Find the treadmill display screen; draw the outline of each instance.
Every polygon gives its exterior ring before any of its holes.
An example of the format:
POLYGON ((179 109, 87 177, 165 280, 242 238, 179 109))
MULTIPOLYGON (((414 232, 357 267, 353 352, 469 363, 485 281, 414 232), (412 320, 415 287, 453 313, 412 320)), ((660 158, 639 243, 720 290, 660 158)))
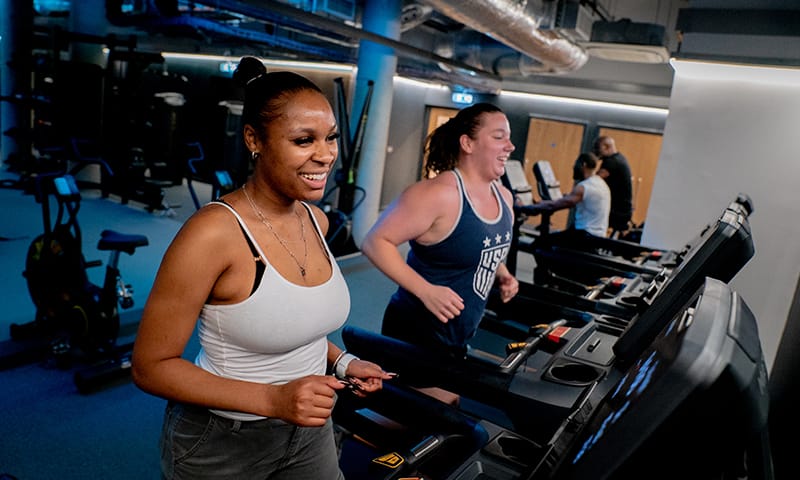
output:
MULTIPOLYGON (((595 444, 602 441, 605 434, 626 415, 627 411, 633 408, 644 394, 662 375, 666 368, 674 359, 680 344, 679 334, 682 330, 678 325, 689 316, 683 315, 679 318, 673 319, 669 324, 662 337, 657 340, 656 344, 633 364, 606 399, 597 417, 602 418, 597 427, 582 443, 572 460, 573 464, 579 462, 585 454, 593 448, 595 444)), ((688 315, 693 313, 693 309, 687 309, 688 315)))
POLYGON ((642 351, 649 345, 671 317, 676 308, 684 305, 701 286, 707 276, 726 282, 730 281, 755 253, 749 227, 746 218, 727 209, 714 226, 702 234, 702 241, 692 249, 691 253, 672 273, 647 309, 630 323, 613 347, 618 364, 627 364, 637 358, 642 351))
POLYGON ((707 277, 705 284, 691 296, 685 306, 665 322, 665 326, 652 342, 623 370, 616 367, 613 384, 572 438, 566 437, 561 445, 555 479, 620 479, 636 477, 654 479, 686 478, 686 465, 693 465, 690 475, 698 474, 697 478, 706 478, 741 467, 742 452, 752 444, 753 435, 764 430, 768 400, 766 389, 766 374, 755 317, 738 295, 722 282, 707 277))

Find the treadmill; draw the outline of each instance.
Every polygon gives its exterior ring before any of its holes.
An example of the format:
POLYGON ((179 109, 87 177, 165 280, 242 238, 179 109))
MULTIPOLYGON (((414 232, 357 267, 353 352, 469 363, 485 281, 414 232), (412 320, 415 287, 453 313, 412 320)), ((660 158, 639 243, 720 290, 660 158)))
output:
MULTIPOLYGON (((698 288, 704 277, 708 276, 729 282, 755 253, 748 218, 754 209, 748 196, 740 194, 724 210, 716 221, 708 225, 681 249, 662 256, 661 270, 654 275, 641 275, 613 276, 595 285, 582 285, 574 281, 570 284, 564 281, 542 284, 521 282, 515 309, 523 316, 525 312, 530 310, 526 299, 548 298, 553 302, 579 309, 629 320, 648 306, 654 297, 670 283, 687 283, 686 288, 692 290, 698 288)), ((562 255, 562 263, 569 257, 576 268, 582 268, 587 254, 581 255, 562 255)))
MULTIPOLYGON (((503 412, 501 424, 533 436, 554 428, 553 422, 575 405, 595 382, 603 378, 615 361, 623 364, 640 345, 649 343, 668 319, 711 277, 727 283, 754 254, 752 239, 745 217, 732 208, 727 210, 714 226, 703 231, 699 241, 672 274, 631 288, 628 294, 612 301, 625 305, 626 315, 591 312, 557 319, 558 308, 543 318, 535 308, 527 308, 524 293, 507 304, 490 302, 486 315, 471 345, 475 347, 486 331, 509 340, 486 349, 486 343, 470 349, 465 359, 454 359, 401 341, 349 326, 342 331, 342 338, 348 350, 364 358, 370 358, 384 367, 423 384, 433 384, 497 408, 503 412), (555 365, 557 374, 576 377, 570 381, 550 376, 555 365), (545 416, 529 416, 531 410, 551 412, 545 416)), ((616 304, 597 300, 598 304, 612 306, 616 304)))
MULTIPOLYGON (((547 336, 559 327, 560 322, 535 329, 521 347, 508 352, 471 349, 465 358, 456 359, 444 352, 437 352, 358 327, 348 326, 343 329, 342 338, 348 351, 377 363, 387 370, 398 373, 398 377, 389 382, 407 387, 439 387, 464 397, 459 408, 462 412, 484 418, 513 431, 523 432, 537 441, 544 441, 556 430, 563 419, 588 391, 588 383, 554 382, 542 377, 553 355, 546 351, 547 336)), ((603 375, 602 368, 594 369, 597 378, 603 375)))
MULTIPOLYGON (((559 344, 569 343, 568 348, 588 347, 609 353, 600 365, 609 365, 613 356, 626 358, 628 350, 643 342, 650 341, 660 329, 643 327, 648 324, 658 325, 700 288, 707 276, 728 283, 753 256, 755 251, 744 205, 734 200, 717 221, 705 229, 675 257, 679 264, 670 274, 658 275, 649 282, 639 278, 628 282, 615 296, 599 297, 591 300, 575 295, 571 297, 555 290, 520 284, 520 293, 508 303, 499 302, 494 295, 490 296, 486 314, 479 329, 514 340, 525 337, 529 329, 542 322, 552 322, 554 313, 540 317, 542 299, 548 297, 553 304, 561 304, 562 311, 584 311, 584 318, 574 314, 563 317, 568 321, 560 330, 559 344), (609 350, 613 344, 616 356, 609 350)), ((559 312, 558 307, 550 307, 550 312, 559 312)))
MULTIPOLYGON (((645 272, 660 268, 663 263, 668 262, 669 251, 645 246, 634 242, 601 237, 581 238, 579 243, 560 236, 553 246, 566 249, 571 252, 593 254, 605 258, 609 267, 614 264, 608 260, 613 259, 623 267, 639 266, 645 272)), ((530 231, 528 235, 520 235, 519 240, 515 246, 521 251, 535 253, 536 248, 543 248, 552 234, 550 230, 550 218, 553 211, 539 207, 534 201, 531 187, 526 178, 521 163, 517 161, 509 161, 506 166, 506 172, 503 179, 504 184, 515 193, 518 201, 515 210, 520 221, 516 233, 522 234, 522 226, 528 217, 539 215, 543 216, 536 233, 530 231)), ((535 162, 533 170, 537 179, 537 191, 543 200, 555 200, 563 196, 558 182, 548 161, 543 160, 535 162)), ((595 259, 592 254, 585 258, 591 261, 595 259)))
POLYGON ((474 341, 466 359, 458 360, 355 327, 345 327, 342 337, 347 349, 364 358, 370 358, 387 368, 419 382, 437 385, 498 409, 501 413, 498 423, 534 436, 552 430, 555 422, 580 399, 594 383, 606 374, 615 361, 623 362, 640 344, 650 342, 664 324, 703 284, 708 276, 727 283, 755 254, 747 218, 739 206, 726 209, 717 222, 701 232, 697 240, 690 243, 678 266, 668 275, 661 276, 649 282, 629 286, 625 294, 611 300, 594 300, 594 311, 571 310, 571 315, 558 317, 568 306, 551 304, 545 315, 541 314, 542 296, 535 300, 526 299, 524 291, 508 304, 491 300, 475 341, 487 331, 503 339, 489 348, 474 341), (557 364, 564 367, 555 369, 558 374, 576 376, 571 382, 557 381, 542 374, 557 364), (527 413, 533 410, 551 412, 545 416, 532 416, 527 413), (608 310, 599 310, 598 305, 607 306, 608 310), (586 365, 574 366, 575 360, 586 365))
MULTIPOLYGON (((680 251, 661 250, 626 241, 602 237, 589 237, 577 239, 562 237, 550 241, 549 224, 549 214, 534 203, 530 187, 519 162, 508 162, 504 182, 517 195, 517 222, 508 263, 509 268, 516 272, 516 256, 519 251, 531 253, 535 258, 537 264, 533 281, 534 285, 578 295, 593 297, 619 294, 631 282, 649 282, 655 278, 669 273, 680 264, 693 247, 702 240, 698 237, 680 251), (544 216, 537 237, 522 234, 521 227, 527 216, 532 214, 544 216)), ((561 196, 560 187, 547 161, 538 161, 533 167, 538 179, 537 185, 541 198, 554 199, 561 196)), ((752 202, 748 196, 740 193, 727 207, 746 218, 753 212, 752 202)))
MULTIPOLYGON (((641 264, 651 264, 657 266, 670 261, 669 257, 672 253, 671 251, 642 245, 634 242, 606 237, 594 237, 577 244, 564 245, 572 249, 587 252, 600 253, 607 256, 615 256, 641 264)), ((549 161, 541 160, 534 163, 533 171, 537 181, 537 189, 541 198, 545 200, 555 200, 563 196, 560 188, 560 184, 556 178, 549 161)), ((549 223, 541 236, 545 237, 549 232, 549 223)))
POLYGON ((365 397, 358 397, 345 390, 337 395, 337 402, 333 412, 333 419, 339 439, 340 458, 339 463, 345 478, 366 480, 371 479, 387 480, 414 477, 424 472, 426 478, 444 478, 454 471, 455 466, 465 461, 487 443, 494 430, 489 423, 465 414, 457 409, 416 391, 397 387, 390 381, 384 383, 384 388, 365 397))
POLYGON ((615 367, 603 382, 609 385, 588 397, 569 414, 553 437, 537 450, 528 452, 527 461, 514 454, 513 440, 504 440, 504 433, 499 434, 450 476, 447 480, 471 480, 480 478, 545 480, 556 479, 624 479, 636 478, 661 479, 690 478, 694 479, 747 478, 754 480, 770 480, 774 478, 767 424, 768 411, 767 372, 760 344, 755 317, 742 299, 723 282, 709 278, 676 315, 669 317, 651 342, 638 343, 626 353, 625 362, 615 367))
MULTIPOLYGON (((682 478, 713 479, 744 472, 751 480, 771 480, 773 476, 767 429, 767 375, 754 316, 742 299, 724 283, 710 278, 679 308, 663 322, 643 324, 641 328, 660 328, 651 342, 641 342, 627 352, 625 362, 615 365, 599 378, 579 378, 580 368, 573 370, 556 363, 543 370, 567 389, 571 383, 585 382, 589 385, 570 407, 560 411, 554 429, 544 428, 554 420, 539 422, 544 430, 521 431, 463 413, 395 382, 403 377, 390 381, 373 404, 347 404, 348 395, 343 395, 334 412, 334 419, 345 433, 341 459, 343 471, 359 473, 349 478, 445 478, 449 480, 500 479, 575 479, 682 478), (413 446, 394 449, 391 438, 407 436, 409 432, 415 433, 405 441, 413 446), (382 405, 380 413, 370 409, 382 405)), ((544 408, 529 408, 526 414, 531 417, 551 417, 555 412, 544 408)), ((484 372, 472 370, 473 379, 480 382, 484 372)), ((573 364, 591 366, 587 360, 572 359, 573 364)), ((441 365, 430 365, 439 372, 446 369, 441 365)))

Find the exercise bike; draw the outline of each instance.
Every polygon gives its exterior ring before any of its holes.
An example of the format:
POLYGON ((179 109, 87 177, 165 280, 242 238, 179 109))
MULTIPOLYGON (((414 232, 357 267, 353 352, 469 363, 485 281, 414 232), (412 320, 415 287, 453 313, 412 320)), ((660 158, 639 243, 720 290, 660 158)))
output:
POLYGON ((230 173, 226 170, 222 169, 218 169, 211 172, 207 162, 202 144, 198 142, 190 142, 185 145, 186 155, 189 157, 186 163, 187 169, 185 176, 186 184, 196 210, 199 210, 203 206, 193 185, 193 181, 210 182, 211 186, 211 196, 210 200, 216 200, 221 196, 231 192, 241 185, 235 185, 230 173))
POLYGON ((136 249, 149 243, 147 236, 126 234, 111 230, 103 230, 97 248, 101 251, 108 251, 109 255, 102 286, 95 285, 89 279, 86 269, 102 265, 102 261, 86 261, 83 254, 81 231, 77 219, 82 196, 72 175, 50 174, 39 174, 36 180, 36 199, 41 203, 45 230, 30 245, 23 274, 36 310, 35 320, 27 323, 10 325, 11 343, 18 343, 17 348, 10 348, 0 356, 0 368, 13 366, 43 358, 61 369, 71 368, 77 359, 89 366, 76 372, 74 378, 78 390, 84 393, 102 382, 129 370, 131 345, 117 345, 120 326, 119 308, 128 309, 134 305, 132 286, 123 281, 119 267, 119 257, 122 252, 133 255, 136 249), (55 221, 51 224, 50 195, 56 198, 58 209, 55 221))

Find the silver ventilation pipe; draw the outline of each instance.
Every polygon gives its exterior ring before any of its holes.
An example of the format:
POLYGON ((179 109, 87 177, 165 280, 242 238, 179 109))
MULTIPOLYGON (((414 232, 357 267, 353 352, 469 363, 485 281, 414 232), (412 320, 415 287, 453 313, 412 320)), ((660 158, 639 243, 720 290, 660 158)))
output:
POLYGON ((487 34, 498 41, 532 58, 536 62, 528 66, 528 70, 553 73, 565 73, 575 71, 582 67, 588 60, 588 54, 578 45, 562 37, 554 31, 541 29, 542 24, 552 24, 552 13, 546 12, 540 1, 516 0, 427 0, 425 1, 440 13, 473 29, 487 34))

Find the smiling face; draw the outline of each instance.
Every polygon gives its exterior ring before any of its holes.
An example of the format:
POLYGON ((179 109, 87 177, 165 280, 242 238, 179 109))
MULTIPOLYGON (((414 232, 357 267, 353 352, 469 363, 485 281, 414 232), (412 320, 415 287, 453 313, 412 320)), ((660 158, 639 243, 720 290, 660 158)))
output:
POLYGON ((506 115, 500 112, 488 112, 481 115, 480 127, 472 138, 466 135, 462 135, 462 147, 474 161, 477 168, 486 174, 489 179, 498 179, 504 174, 506 162, 515 148, 510 139, 510 127, 506 115))
POLYGON ((257 135, 254 129, 248 125, 245 126, 245 138, 249 149, 259 154, 255 167, 255 172, 259 179, 265 183, 276 196, 289 200, 299 199, 309 201, 319 201, 323 195, 329 173, 338 155, 338 133, 336 120, 329 102, 321 93, 310 90, 303 90, 296 93, 288 94, 283 104, 281 114, 265 125, 262 135, 257 135))

